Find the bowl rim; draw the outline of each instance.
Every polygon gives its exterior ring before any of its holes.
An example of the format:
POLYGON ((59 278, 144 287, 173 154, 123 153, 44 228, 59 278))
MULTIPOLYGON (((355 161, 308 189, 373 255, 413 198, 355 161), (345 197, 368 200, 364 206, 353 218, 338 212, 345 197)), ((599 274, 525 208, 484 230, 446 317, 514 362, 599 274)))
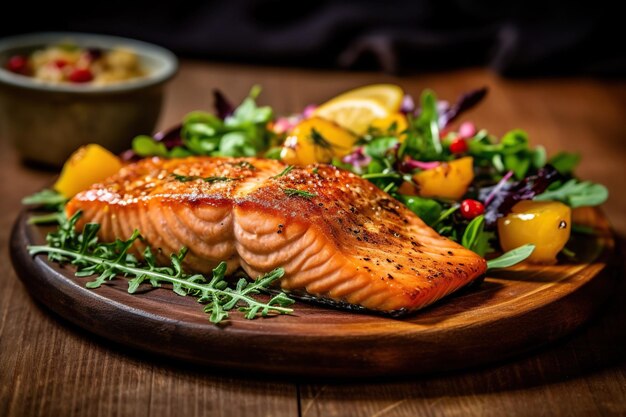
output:
POLYGON ((37 91, 59 92, 83 95, 127 92, 157 85, 166 82, 174 76, 178 69, 178 60, 174 53, 163 47, 139 40, 111 35, 77 32, 37 32, 7 37, 0 39, 0 53, 16 48, 23 48, 43 46, 70 39, 80 45, 98 44, 104 48, 128 47, 139 56, 149 57, 159 62, 157 69, 145 76, 108 85, 78 84, 63 83, 55 84, 11 72, 0 66, 0 83, 37 91))

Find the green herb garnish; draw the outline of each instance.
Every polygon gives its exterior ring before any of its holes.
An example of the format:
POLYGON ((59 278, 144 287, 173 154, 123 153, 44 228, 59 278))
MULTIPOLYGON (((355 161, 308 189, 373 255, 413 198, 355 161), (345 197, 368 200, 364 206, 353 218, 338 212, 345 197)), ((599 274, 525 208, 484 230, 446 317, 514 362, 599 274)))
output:
POLYGON ((581 182, 575 179, 571 179, 559 187, 555 189, 547 191, 534 197, 533 200, 538 201, 560 201, 573 208, 588 206, 595 206, 604 203, 608 197, 608 191, 606 187, 600 184, 585 181, 581 182))
POLYGON ((23 198, 21 202, 25 205, 40 206, 47 208, 56 208, 60 205, 64 205, 68 199, 64 196, 56 191, 49 189, 45 189, 23 198))
POLYGON ((208 183, 223 182, 235 181, 240 178, 235 178, 219 176, 202 177, 198 176, 189 176, 172 173, 171 175, 179 182, 189 182, 197 180, 201 180, 208 183))
POLYGON ((148 247, 143 254, 144 261, 140 262, 129 251, 135 241, 141 237, 137 229, 127 241, 118 240, 112 243, 98 243, 97 233, 101 225, 93 223, 85 225, 83 232, 79 234, 74 227, 81 213, 77 212, 73 217, 63 222, 56 232, 49 233, 47 237, 48 245, 28 246, 30 255, 46 253, 51 261, 62 263, 69 263, 77 267, 76 276, 82 277, 96 275, 96 279, 86 284, 87 288, 96 288, 109 280, 121 277, 132 277, 128 282, 128 293, 134 293, 142 283, 146 282, 157 288, 164 284, 170 284, 175 293, 182 296, 190 295, 198 298, 198 302, 205 304, 204 311, 208 314, 211 322, 218 323, 229 317, 229 310, 236 308, 243 313, 247 319, 277 314, 290 314, 293 310, 287 307, 295 302, 282 291, 265 303, 252 297, 260 292, 268 290, 271 284, 283 276, 284 270, 279 268, 251 282, 242 277, 234 287, 230 287, 225 279, 226 263, 222 262, 214 269, 212 277, 208 279, 200 274, 188 274, 183 271, 182 263, 187 252, 186 248, 181 249, 178 254, 171 254, 171 262, 169 266, 156 266, 154 256, 148 247))
POLYGON ((507 252, 496 258, 487 261, 487 269, 493 269, 506 268, 514 265, 521 262, 529 257, 535 249, 535 245, 531 244, 527 244, 507 252))
POLYGON ((294 169, 294 167, 293 165, 289 165, 280 173, 272 177, 272 178, 277 179, 284 176, 294 169))
POLYGON ((64 207, 68 199, 64 196, 56 191, 48 189, 44 189, 22 199, 22 204, 31 206, 35 206, 47 211, 51 211, 51 213, 30 216, 28 220, 28 224, 45 224, 60 223, 65 217, 64 212, 64 207))
POLYGON ((291 197, 293 196, 297 196, 309 199, 317 196, 316 194, 308 192, 309 191, 300 190, 292 188, 284 188, 283 191, 286 195, 291 197))

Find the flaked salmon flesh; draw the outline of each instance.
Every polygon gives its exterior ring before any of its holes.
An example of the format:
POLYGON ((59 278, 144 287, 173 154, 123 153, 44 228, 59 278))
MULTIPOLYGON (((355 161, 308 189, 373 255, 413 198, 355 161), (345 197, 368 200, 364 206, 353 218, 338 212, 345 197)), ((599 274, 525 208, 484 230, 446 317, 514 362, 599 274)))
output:
POLYGON ((76 195, 67 205, 67 215, 82 211, 78 228, 89 222, 101 223, 99 237, 105 241, 129 238, 137 228, 145 239, 135 242, 134 249, 139 256, 148 244, 157 254, 157 260, 165 265, 170 255, 185 247, 189 248, 184 267, 197 272, 208 273, 221 261, 227 261, 229 274, 241 268, 252 278, 282 266, 286 272, 280 283, 283 289, 296 292, 303 291, 312 296, 383 312, 412 311, 429 305, 481 276, 486 270, 486 261, 473 252, 438 234, 407 208, 371 183, 349 172, 327 165, 296 167, 284 174, 286 166, 278 161, 256 158, 189 157, 180 159, 149 158, 128 165, 106 180, 76 195))

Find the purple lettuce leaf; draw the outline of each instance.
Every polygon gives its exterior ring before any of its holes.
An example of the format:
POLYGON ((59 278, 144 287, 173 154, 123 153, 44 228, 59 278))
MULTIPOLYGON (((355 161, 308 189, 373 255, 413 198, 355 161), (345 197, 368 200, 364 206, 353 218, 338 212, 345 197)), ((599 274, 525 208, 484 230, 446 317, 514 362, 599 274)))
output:
POLYGON ((485 202, 490 199, 487 203, 485 209, 485 225, 489 228, 495 227, 497 219, 506 215, 511 212, 512 207, 518 202, 524 200, 529 200, 542 193, 554 182, 561 179, 559 172, 553 166, 547 165, 537 172, 537 174, 529 176, 517 182, 505 184, 504 187, 500 184, 489 187, 482 188, 479 192, 479 200, 485 202), (495 187, 501 187, 496 193, 493 193, 495 187))
POLYGON ((218 89, 213 89, 214 101, 214 105, 216 114, 219 118, 223 120, 234 113, 235 108, 231 101, 227 99, 225 95, 218 89))
POLYGON ((487 86, 479 89, 473 90, 463 94, 459 98, 456 103, 450 106, 444 111, 440 112, 439 123, 439 127, 442 129, 446 127, 456 119, 463 113, 472 108, 482 101, 486 96, 488 91, 487 86))

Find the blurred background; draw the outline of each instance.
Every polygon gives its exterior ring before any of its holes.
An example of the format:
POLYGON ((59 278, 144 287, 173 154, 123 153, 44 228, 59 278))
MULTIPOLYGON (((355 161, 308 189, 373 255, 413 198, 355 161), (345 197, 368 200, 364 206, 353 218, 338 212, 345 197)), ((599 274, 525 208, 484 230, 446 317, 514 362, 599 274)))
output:
POLYGON ((263 0, 215 1, 188 0, 172 2, 93 2, 82 6, 68 3, 50 2, 34 5, 29 2, 12 2, 12 13, 3 13, 0 19, 0 36, 41 31, 76 31, 117 35, 139 39, 165 46, 183 58, 197 58, 220 61, 305 67, 379 70, 395 75, 464 67, 488 67, 503 75, 513 77, 579 75, 618 77, 626 75, 626 52, 618 2, 598 1, 590 2, 518 0, 504 1, 457 0, 444 2, 433 0, 340 1, 308 0, 263 0))

